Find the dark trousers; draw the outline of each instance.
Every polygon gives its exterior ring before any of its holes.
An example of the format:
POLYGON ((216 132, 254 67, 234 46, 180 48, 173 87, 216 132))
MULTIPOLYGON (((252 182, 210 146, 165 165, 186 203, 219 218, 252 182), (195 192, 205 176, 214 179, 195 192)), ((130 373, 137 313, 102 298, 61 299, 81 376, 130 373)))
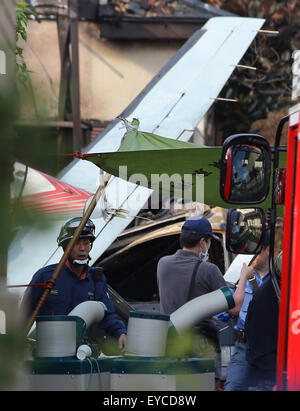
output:
POLYGON ((247 343, 236 343, 235 347, 235 351, 232 356, 227 369, 227 375, 226 382, 224 386, 224 391, 268 391, 272 389, 276 383, 276 370, 265 370, 249 364, 246 358, 247 343))
POLYGON ((276 371, 274 370, 265 370, 249 364, 248 370, 247 381, 247 389, 250 391, 272 391, 272 390, 276 383, 276 371))

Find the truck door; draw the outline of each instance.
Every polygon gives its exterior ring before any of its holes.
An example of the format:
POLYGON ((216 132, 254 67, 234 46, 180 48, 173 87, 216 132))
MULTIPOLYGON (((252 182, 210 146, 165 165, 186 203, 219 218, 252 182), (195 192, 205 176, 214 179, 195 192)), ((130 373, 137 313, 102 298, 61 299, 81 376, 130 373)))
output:
POLYGON ((283 250, 281 284, 280 309, 278 346, 277 367, 277 390, 300 390, 300 357, 299 353, 300 341, 300 278, 299 261, 298 257, 300 250, 300 140, 300 106, 299 104, 289 111, 289 126, 287 156, 287 162, 285 198, 284 224, 283 237, 283 250))

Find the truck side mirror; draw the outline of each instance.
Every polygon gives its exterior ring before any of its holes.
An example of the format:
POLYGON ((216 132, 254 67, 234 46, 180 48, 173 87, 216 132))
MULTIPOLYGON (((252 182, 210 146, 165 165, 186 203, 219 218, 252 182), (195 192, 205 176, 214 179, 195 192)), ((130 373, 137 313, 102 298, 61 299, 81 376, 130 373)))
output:
POLYGON ((226 246, 227 250, 235 254, 257 254, 261 252, 262 248, 262 242, 265 230, 265 220, 264 211, 258 207, 253 208, 234 208, 229 210, 227 214, 226 237, 226 246))
POLYGON ((258 135, 244 134, 238 134, 229 137, 224 141, 223 145, 221 161, 220 186, 220 194, 224 201, 234 204, 255 204, 263 202, 266 198, 269 192, 270 177, 271 171, 271 151, 268 141, 263 137, 258 135))

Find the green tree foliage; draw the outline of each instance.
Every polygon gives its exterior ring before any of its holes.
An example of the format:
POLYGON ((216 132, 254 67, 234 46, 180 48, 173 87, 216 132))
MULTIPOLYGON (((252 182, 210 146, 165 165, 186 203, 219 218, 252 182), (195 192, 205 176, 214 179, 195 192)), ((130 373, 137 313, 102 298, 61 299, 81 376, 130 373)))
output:
POLYGON ((30 72, 27 67, 23 54, 23 48, 18 45, 21 38, 26 42, 27 40, 28 14, 34 14, 28 7, 27 3, 22 3, 20 2, 16 4, 16 14, 17 18, 16 23, 16 66, 17 70, 16 71, 17 77, 20 82, 25 85, 28 79, 28 73, 30 72))
POLYGON ((251 46, 245 54, 240 64, 255 67, 257 71, 237 68, 222 90, 221 97, 238 99, 240 103, 231 103, 217 102, 215 110, 215 119, 220 143, 231 134, 249 131, 254 121, 267 118, 269 112, 277 111, 286 106, 291 106, 296 103, 291 101, 292 73, 292 54, 294 50, 300 49, 300 2, 295 0, 229 0, 207 0, 206 2, 212 5, 237 14, 241 16, 263 18, 267 19, 262 30, 278 31, 278 34, 258 34, 251 46))

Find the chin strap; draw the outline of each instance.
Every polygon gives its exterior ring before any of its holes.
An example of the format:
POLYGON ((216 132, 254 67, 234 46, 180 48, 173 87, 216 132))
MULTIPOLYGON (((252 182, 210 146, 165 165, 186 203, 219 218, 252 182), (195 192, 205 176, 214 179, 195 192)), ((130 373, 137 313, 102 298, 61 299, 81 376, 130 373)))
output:
POLYGON ((86 259, 84 260, 74 260, 73 259, 72 264, 77 265, 84 265, 88 264, 89 260, 90 259, 86 259))
POLYGON ((78 265, 88 265, 88 264, 91 259, 91 258, 89 255, 88 258, 84 260, 78 260, 74 259, 73 261, 70 257, 68 259, 71 264, 78 265))

